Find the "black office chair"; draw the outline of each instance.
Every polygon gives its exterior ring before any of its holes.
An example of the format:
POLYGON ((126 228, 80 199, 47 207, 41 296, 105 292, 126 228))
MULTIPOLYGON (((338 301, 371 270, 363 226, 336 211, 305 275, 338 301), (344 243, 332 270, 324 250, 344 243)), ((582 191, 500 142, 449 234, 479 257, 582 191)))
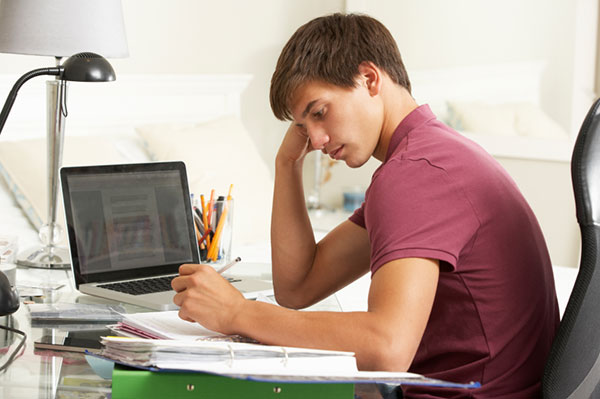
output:
POLYGON ((581 127, 572 155, 571 166, 572 180, 576 204, 577 219, 580 226, 582 244, 580 266, 577 278, 547 361, 542 382, 543 399, 559 399, 600 398, 600 100, 598 98, 590 109, 581 127))

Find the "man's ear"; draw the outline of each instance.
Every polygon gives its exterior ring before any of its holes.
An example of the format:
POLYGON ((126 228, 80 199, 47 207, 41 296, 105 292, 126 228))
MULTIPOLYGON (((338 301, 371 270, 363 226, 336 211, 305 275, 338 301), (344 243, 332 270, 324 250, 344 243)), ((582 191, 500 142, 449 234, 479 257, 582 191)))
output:
POLYGON ((359 77, 361 84, 365 84, 371 96, 374 96, 380 93, 382 82, 382 72, 376 65, 369 61, 365 61, 358 65, 359 77))

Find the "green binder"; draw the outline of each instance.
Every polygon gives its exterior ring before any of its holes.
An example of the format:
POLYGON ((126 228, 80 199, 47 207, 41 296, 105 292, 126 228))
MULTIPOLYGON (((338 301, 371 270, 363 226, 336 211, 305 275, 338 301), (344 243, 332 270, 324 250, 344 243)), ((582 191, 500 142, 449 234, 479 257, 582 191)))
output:
POLYGON ((352 399, 354 395, 354 383, 315 383, 265 382, 237 379, 217 375, 188 372, 156 372, 115 365, 113 372, 112 387, 112 399, 136 399, 140 398, 149 399, 156 398, 179 399, 196 398, 219 399, 245 398, 250 399, 267 399, 271 398, 292 399, 318 399, 322 398, 333 399, 352 399))

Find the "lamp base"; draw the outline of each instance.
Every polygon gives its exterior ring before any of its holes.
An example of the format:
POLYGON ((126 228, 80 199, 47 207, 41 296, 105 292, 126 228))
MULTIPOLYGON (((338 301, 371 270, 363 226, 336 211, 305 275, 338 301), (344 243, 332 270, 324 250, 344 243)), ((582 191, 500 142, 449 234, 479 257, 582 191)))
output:
POLYGON ((68 249, 64 247, 60 247, 52 246, 54 247, 43 246, 38 246, 31 247, 18 254, 16 263, 19 265, 34 268, 57 269, 70 269, 70 255, 68 249))

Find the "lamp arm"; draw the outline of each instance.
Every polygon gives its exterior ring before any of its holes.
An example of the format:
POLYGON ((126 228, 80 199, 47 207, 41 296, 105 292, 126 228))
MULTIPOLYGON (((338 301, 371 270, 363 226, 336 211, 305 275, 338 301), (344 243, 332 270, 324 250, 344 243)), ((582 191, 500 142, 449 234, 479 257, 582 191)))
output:
POLYGON ((60 76, 65 68, 61 66, 53 67, 42 68, 36 69, 26 73, 17 80, 13 86, 0 113, 0 134, 8 117, 8 116, 16 98, 18 91, 23 84, 27 81, 34 77, 42 75, 47 75, 60 76))

